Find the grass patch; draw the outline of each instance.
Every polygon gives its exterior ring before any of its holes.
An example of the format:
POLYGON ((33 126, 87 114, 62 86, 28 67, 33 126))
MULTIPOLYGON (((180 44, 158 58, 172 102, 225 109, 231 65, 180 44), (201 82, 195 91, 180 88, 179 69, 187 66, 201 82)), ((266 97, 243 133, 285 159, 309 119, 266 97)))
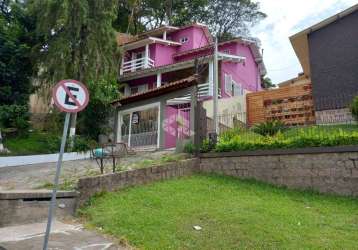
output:
POLYGON ((127 166, 122 166, 124 170, 129 168, 130 169, 134 169, 145 168, 157 165, 159 165, 172 162, 176 162, 188 158, 188 155, 186 154, 168 154, 170 155, 165 155, 158 159, 147 159, 137 162, 134 163, 127 166))
POLYGON ((54 153, 59 151, 60 139, 56 136, 50 136, 49 134, 36 131, 24 135, 13 137, 9 137, 4 139, 4 144, 6 148, 11 152, 5 155, 22 155, 41 154, 45 154, 54 153))
MULTIPOLYGON (((70 191, 74 190, 76 186, 78 181, 77 179, 73 179, 69 180, 66 179, 58 185, 58 190, 70 191)), ((36 187, 36 189, 53 189, 54 187, 54 183, 52 182, 46 182, 36 187)))
POLYGON ((150 185, 136 187, 113 193, 103 193, 92 199, 87 207, 83 208, 80 212, 88 222, 88 226, 101 227, 105 233, 111 234, 119 239, 127 239, 131 245, 144 249, 353 249, 357 247, 358 235, 358 200, 317 194, 308 192, 291 191, 252 181, 242 181, 229 177, 200 175, 162 182, 158 182, 150 185), (201 232, 193 229, 194 224, 202 227, 201 232))

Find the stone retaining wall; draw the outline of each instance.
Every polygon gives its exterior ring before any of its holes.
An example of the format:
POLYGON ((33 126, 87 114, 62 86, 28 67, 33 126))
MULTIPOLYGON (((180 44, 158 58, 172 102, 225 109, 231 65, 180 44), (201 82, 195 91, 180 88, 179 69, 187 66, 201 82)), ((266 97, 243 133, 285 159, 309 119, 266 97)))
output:
POLYGON ((192 175, 199 165, 199 159, 189 159, 181 161, 167 164, 159 166, 155 166, 147 168, 133 170, 111 174, 85 178, 80 179, 77 187, 80 194, 78 201, 79 206, 83 205, 93 194, 105 191, 116 191, 131 186, 146 184, 156 181, 169 179, 182 176, 192 175))
MULTIPOLYGON (((358 197, 358 152, 357 147, 350 152, 328 153, 313 153, 306 149, 302 151, 308 153, 298 153, 299 150, 294 154, 285 153, 281 149, 281 154, 274 155, 261 153, 256 155, 251 152, 249 157, 242 154, 238 157, 236 153, 224 153, 225 157, 215 154, 206 154, 202 156, 200 164, 200 171, 207 173, 217 173, 242 178, 253 179, 281 186, 285 186, 291 188, 316 190, 322 193, 330 193, 358 197)), ((329 151, 333 151, 332 147, 329 151)))

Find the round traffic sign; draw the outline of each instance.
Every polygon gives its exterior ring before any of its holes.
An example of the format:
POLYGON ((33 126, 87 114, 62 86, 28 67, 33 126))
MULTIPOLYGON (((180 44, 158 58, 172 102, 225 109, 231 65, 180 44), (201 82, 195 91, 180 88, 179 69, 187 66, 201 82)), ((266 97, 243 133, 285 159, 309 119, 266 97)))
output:
POLYGON ((65 112, 74 113, 82 111, 87 105, 89 100, 89 93, 85 85, 80 82, 76 80, 69 79, 67 80, 62 80, 56 84, 53 90, 52 96, 55 104, 61 111, 65 112))

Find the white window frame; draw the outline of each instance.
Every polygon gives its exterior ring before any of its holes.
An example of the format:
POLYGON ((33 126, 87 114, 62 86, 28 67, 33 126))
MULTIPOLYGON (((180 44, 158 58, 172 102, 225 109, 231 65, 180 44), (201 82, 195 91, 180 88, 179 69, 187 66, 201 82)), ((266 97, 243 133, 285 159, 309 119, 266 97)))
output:
POLYGON ((232 75, 230 74, 226 74, 225 72, 224 77, 224 90, 226 94, 232 96, 232 75))

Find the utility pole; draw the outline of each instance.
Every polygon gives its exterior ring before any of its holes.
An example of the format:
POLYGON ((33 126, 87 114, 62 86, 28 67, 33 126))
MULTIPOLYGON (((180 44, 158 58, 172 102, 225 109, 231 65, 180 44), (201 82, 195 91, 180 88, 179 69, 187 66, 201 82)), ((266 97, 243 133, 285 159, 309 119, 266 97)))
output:
POLYGON ((213 71, 214 75, 213 80, 213 112, 214 130, 216 134, 217 136, 219 132, 218 125, 218 118, 217 114, 218 110, 218 82, 219 84, 218 77, 218 46, 217 37, 215 37, 214 52, 214 56, 213 61, 214 59, 213 66, 213 71))

